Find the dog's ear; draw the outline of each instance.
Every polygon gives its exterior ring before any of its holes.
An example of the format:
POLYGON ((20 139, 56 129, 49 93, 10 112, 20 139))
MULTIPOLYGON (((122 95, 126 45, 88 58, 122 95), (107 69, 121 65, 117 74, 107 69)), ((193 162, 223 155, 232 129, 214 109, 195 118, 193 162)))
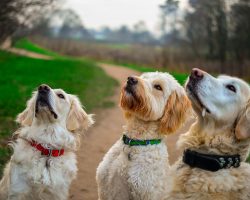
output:
POLYGON ((71 131, 77 131, 81 132, 85 130, 93 124, 94 124, 93 115, 88 115, 83 109, 79 100, 76 96, 71 95, 72 97, 71 106, 67 119, 66 125, 68 130, 71 131))
POLYGON ((32 124, 35 113, 35 93, 32 98, 27 102, 27 105, 24 111, 18 114, 17 119, 16 117, 16 122, 22 125, 23 126, 31 126, 31 124, 32 124))
POLYGON ((237 139, 241 140, 246 139, 250 137, 250 103, 248 108, 246 108, 246 109, 241 115, 235 129, 235 135, 237 139))
POLYGON ((165 106, 165 109, 163 117, 161 118, 160 125, 160 133, 164 134, 168 134, 173 133, 178 129, 185 120, 190 110, 191 106, 191 104, 187 96, 183 94, 184 95, 179 95, 175 92, 173 92, 169 97, 167 102, 165 106))

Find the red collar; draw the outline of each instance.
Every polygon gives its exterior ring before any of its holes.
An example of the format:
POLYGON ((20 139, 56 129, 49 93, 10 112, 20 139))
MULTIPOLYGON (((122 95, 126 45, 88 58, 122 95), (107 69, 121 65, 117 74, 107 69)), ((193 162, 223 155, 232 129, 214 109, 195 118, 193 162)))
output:
POLYGON ((63 155, 64 153, 64 149, 58 149, 60 150, 55 149, 51 149, 45 148, 39 143, 35 142, 37 141, 31 140, 33 141, 29 141, 29 142, 31 146, 36 148, 37 150, 41 152, 41 155, 44 155, 50 157, 50 156, 53 157, 58 157, 63 155))

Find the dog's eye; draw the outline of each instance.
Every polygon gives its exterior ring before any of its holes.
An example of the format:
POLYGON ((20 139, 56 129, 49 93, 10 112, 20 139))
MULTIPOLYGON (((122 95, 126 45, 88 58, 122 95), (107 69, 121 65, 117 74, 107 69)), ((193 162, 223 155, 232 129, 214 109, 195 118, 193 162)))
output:
POLYGON ((158 90, 162 91, 162 87, 158 84, 157 84, 153 86, 155 87, 154 88, 158 90))
POLYGON ((62 94, 57 94, 58 97, 64 99, 65 99, 65 96, 62 94))
POLYGON ((234 92, 235 93, 236 93, 236 89, 235 86, 234 86, 230 84, 226 85, 226 88, 234 92))

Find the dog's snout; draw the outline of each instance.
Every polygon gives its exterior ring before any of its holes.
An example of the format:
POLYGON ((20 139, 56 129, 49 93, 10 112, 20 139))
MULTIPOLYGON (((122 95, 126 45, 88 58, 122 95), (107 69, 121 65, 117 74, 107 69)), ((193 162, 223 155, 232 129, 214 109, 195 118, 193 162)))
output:
POLYGON ((135 77, 129 76, 127 80, 127 84, 131 85, 135 85, 139 82, 138 81, 135 77))
POLYGON ((44 84, 43 84, 39 86, 38 89, 39 93, 44 93, 44 94, 49 92, 50 91, 50 87, 48 85, 44 84))
POLYGON ((193 68, 195 69, 192 69, 191 76, 193 78, 199 80, 203 79, 204 75, 204 72, 201 70, 197 68, 193 68))

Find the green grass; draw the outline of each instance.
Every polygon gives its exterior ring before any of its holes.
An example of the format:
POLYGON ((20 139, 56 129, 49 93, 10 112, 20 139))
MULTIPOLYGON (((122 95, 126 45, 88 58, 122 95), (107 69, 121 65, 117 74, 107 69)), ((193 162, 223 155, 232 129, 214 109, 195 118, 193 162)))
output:
POLYGON ((22 38, 24 39, 21 39, 15 42, 13 46, 17 48, 23 49, 33 52, 49 56, 55 57, 59 58, 57 57, 62 57, 62 56, 56 53, 43 48, 38 45, 33 43, 29 40, 26 38, 22 38))
POLYGON ((6 145, 6 142, 10 137, 17 127, 16 123, 14 122, 16 115, 22 111, 25 107, 26 102, 31 96, 31 94, 40 84, 45 83, 49 85, 53 88, 62 88, 69 93, 78 95, 82 102, 88 112, 94 108, 105 107, 109 107, 113 105, 108 99, 109 96, 113 94, 117 82, 113 79, 107 76, 102 69, 95 65, 95 63, 88 60, 80 59, 61 59, 45 60, 35 59, 14 55, 0 50, 0 122, 1 120, 0 129, 0 175, 3 165, 9 157, 10 152, 6 145))
POLYGON ((106 44, 108 47, 116 49, 127 49, 132 46, 130 45, 132 44, 124 44, 110 43, 111 44, 106 44))

